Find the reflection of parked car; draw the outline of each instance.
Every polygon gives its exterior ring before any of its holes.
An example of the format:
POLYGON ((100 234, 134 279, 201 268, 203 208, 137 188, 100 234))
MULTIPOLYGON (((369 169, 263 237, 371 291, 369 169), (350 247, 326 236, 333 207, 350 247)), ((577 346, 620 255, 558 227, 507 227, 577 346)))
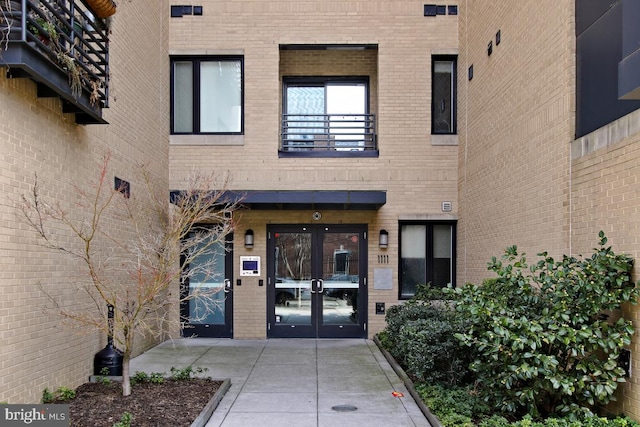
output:
POLYGON ((291 279, 284 279, 276 278, 276 292, 275 301, 276 305, 288 305, 289 301, 294 301, 303 300, 307 301, 311 299, 311 281, 299 281, 291 279))
MULTIPOLYGON (((324 293, 325 297, 346 301, 347 305, 353 305, 354 298, 357 298, 357 293, 359 277, 355 275, 338 274, 324 280, 324 293)), ((276 290, 275 301, 276 305, 289 305, 289 301, 307 301, 311 299, 311 280, 298 280, 283 278, 276 278, 276 290)))

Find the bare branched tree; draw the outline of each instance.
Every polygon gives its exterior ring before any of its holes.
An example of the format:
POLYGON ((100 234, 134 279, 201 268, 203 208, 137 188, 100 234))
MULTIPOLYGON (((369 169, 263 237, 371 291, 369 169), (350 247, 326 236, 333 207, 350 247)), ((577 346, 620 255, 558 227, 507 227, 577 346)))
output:
MULTIPOLYGON (((108 334, 113 327, 113 341, 123 354, 123 395, 131 394, 129 364, 136 337, 160 337, 172 328, 178 329, 180 320, 179 305, 189 299, 197 299, 198 316, 205 316, 221 308, 224 298, 221 287, 196 286, 183 293, 180 288, 197 276, 199 282, 213 282, 224 273, 215 270, 213 252, 226 244, 225 240, 235 227, 232 213, 237 210, 239 201, 227 199, 228 179, 214 174, 193 176, 185 189, 171 198, 165 191, 157 191, 153 177, 143 165, 139 169, 144 188, 134 192, 125 187, 112 189, 108 181, 109 155, 102 162, 98 179, 89 190, 73 187, 78 200, 74 210, 65 210, 59 203, 46 200, 41 194, 41 185, 36 178, 31 192, 22 197, 21 211, 28 225, 36 232, 42 246, 80 261, 82 275, 85 279, 79 286, 89 297, 89 305, 78 307, 78 301, 63 302, 42 283, 39 287, 48 297, 54 312, 69 320, 108 334), (108 305, 113 306, 114 319, 110 322, 107 314, 108 305)), ((74 280, 69 286, 78 286, 74 280)))

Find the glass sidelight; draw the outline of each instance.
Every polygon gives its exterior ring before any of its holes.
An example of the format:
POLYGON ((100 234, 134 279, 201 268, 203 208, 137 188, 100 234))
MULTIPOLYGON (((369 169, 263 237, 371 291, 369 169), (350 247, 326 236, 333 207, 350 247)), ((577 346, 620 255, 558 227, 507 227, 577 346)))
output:
POLYGON ((362 337, 366 335, 366 277, 361 273, 366 271, 366 228, 362 226, 274 226, 269 232, 268 285, 268 336, 273 337, 362 337))

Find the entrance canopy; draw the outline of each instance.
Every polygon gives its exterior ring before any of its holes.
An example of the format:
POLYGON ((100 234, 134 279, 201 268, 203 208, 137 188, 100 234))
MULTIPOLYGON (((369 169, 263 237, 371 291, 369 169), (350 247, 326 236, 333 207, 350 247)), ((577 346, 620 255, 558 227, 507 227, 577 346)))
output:
MULTIPOLYGON (((386 191, 360 191, 354 190, 350 191, 296 190, 257 190, 237 191, 226 191, 225 196, 221 197, 221 201, 238 201, 248 208, 258 210, 307 210, 312 209, 335 210, 377 210, 386 203, 386 191)), ((171 201, 180 195, 181 190, 171 191, 171 201)))

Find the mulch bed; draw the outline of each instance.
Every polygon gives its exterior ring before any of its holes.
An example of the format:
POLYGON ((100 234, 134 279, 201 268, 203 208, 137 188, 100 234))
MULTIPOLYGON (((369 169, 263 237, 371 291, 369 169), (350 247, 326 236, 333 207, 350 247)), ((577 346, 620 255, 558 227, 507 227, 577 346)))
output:
POLYGON ((133 415, 131 426, 142 427, 156 427, 169 426, 173 427, 190 426, 213 396, 221 385, 222 381, 207 379, 194 378, 187 380, 176 380, 168 379, 159 384, 146 383, 133 385, 131 396, 122 397, 122 388, 120 383, 113 382, 109 384, 99 383, 86 383, 76 389, 76 396, 73 400, 59 403, 70 404, 70 426, 75 427, 110 427, 121 420, 122 415, 127 412, 133 415))

